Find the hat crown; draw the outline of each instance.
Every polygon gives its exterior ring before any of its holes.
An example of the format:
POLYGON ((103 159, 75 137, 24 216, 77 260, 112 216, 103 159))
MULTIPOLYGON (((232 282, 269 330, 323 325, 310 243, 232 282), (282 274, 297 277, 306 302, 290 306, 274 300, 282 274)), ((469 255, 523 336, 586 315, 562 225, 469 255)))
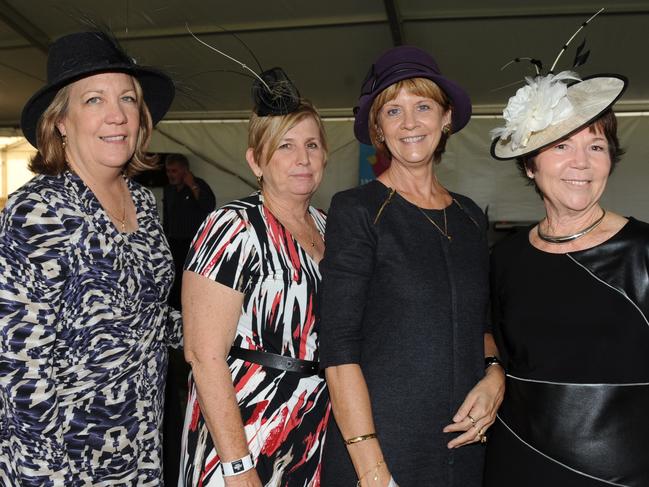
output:
POLYGON ((128 56, 111 35, 100 31, 68 34, 58 39, 50 46, 47 63, 47 84, 37 91, 26 103, 21 114, 21 127, 24 135, 34 147, 38 147, 36 134, 38 121, 61 88, 85 77, 108 72, 120 72, 129 74, 138 80, 142 89, 144 101, 150 112, 154 125, 164 116, 173 101, 175 90, 173 82, 169 76, 154 68, 138 65, 132 58, 128 56))
POLYGON ((100 32, 84 32, 66 35, 60 38, 51 45, 48 55, 47 68, 47 75, 48 85, 77 72, 86 72, 90 70, 128 69, 135 66, 135 62, 116 46, 115 42, 110 39, 108 35, 100 32))
POLYGON ((393 83, 395 78, 413 77, 424 76, 432 74, 437 75, 441 75, 439 68, 434 58, 427 52, 414 46, 398 46, 383 53, 376 62, 372 65, 368 74, 363 84, 361 95, 369 94, 378 89, 382 89, 393 83), (410 75, 404 76, 407 72, 410 75))

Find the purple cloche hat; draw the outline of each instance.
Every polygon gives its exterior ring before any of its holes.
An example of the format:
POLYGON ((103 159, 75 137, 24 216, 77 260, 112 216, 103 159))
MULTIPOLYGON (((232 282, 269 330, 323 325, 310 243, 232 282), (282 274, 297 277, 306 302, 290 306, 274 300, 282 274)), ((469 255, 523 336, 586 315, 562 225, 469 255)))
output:
POLYGON ((442 75, 433 57, 425 51, 413 46, 398 46, 384 52, 372 66, 362 86, 358 104, 354 109, 355 118, 354 129, 355 136, 360 142, 370 145, 371 141, 368 128, 369 116, 369 111, 376 96, 389 86, 401 80, 413 78, 425 78, 431 80, 440 87, 451 100, 452 108, 452 132, 458 132, 469 122, 472 111, 470 98, 464 89, 457 84, 442 75))

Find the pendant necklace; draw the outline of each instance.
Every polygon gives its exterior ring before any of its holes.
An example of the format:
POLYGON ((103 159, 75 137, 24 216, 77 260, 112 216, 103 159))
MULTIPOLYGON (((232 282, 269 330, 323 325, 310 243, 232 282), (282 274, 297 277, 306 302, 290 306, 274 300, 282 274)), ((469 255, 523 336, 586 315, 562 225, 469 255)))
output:
POLYGON ((585 235, 595 229, 603 220, 606 214, 606 210, 602 208, 602 215, 593 223, 584 229, 574 234, 565 236, 554 236, 546 235, 541 232, 540 225, 540 221, 537 225, 537 234, 540 239, 546 242, 554 244, 559 244, 569 242, 577 239, 585 235))
POLYGON ((106 206, 105 210, 109 215, 111 217, 119 223, 119 228, 122 233, 126 233, 126 194, 127 193, 123 192, 122 199, 122 218, 117 217, 113 212, 109 211, 106 206))
MULTIPOLYGON (((312 228, 307 224, 307 237, 310 241, 310 247, 308 248, 299 242, 299 237, 304 234, 301 232, 296 232, 290 231, 287 225, 285 225, 275 212, 271 209, 263 195, 263 191, 260 191, 262 199, 262 203, 265 207, 270 213, 282 226, 291 236, 304 250, 313 260, 314 256, 316 244, 316 238, 314 238, 312 228)), ((315 231, 319 237, 320 233, 315 225, 315 231)), ((308 217, 313 219, 307 209, 308 217)))
MULTIPOLYGON (((438 231, 442 235, 450 242, 452 241, 452 237, 448 232, 447 218, 446 211, 446 206, 442 210, 443 214, 444 230, 430 217, 425 213, 423 209, 416 204, 412 203, 419 211, 438 231)), ((388 198, 384 203, 380 209, 379 214, 383 209, 383 208, 390 200, 395 192, 398 192, 390 174, 387 174, 387 176, 390 180, 392 188, 388 198)), ((457 203, 453 197, 450 204, 457 203)), ((378 218, 378 214, 375 221, 375 224, 378 218)))
MULTIPOLYGON (((448 232, 447 222, 446 207, 442 210, 443 214, 443 218, 444 226, 443 230, 434 220, 425 213, 423 209, 416 205, 417 208, 426 219, 445 237, 446 237, 449 242, 452 241, 452 237, 448 232)), ((452 203, 455 202, 455 199, 452 199, 452 203)))

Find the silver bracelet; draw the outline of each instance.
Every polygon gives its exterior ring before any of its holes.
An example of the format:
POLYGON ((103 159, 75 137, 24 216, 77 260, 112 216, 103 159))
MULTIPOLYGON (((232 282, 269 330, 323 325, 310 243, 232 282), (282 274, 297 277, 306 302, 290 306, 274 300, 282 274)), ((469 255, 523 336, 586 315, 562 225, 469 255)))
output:
POLYGON ((242 458, 235 460, 231 462, 222 462, 221 464, 223 476, 233 476, 241 474, 245 472, 254 468, 254 459, 251 453, 242 458))

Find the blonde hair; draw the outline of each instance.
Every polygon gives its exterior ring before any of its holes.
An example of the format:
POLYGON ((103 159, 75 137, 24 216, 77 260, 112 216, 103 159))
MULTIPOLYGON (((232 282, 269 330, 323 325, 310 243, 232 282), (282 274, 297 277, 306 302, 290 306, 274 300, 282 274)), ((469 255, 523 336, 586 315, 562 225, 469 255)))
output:
MULTIPOLYGON (((59 90, 50 104, 40 117, 37 127, 37 154, 30 160, 29 169, 36 174, 58 175, 67 169, 67 163, 63 146, 63 138, 56 125, 66 116, 69 107, 70 83, 59 90)), ((139 113, 139 127, 134 154, 124 169, 124 173, 130 177, 144 171, 157 168, 158 156, 150 155, 146 152, 153 130, 152 118, 144 100, 142 87, 137 79, 131 76, 135 89, 139 113)))
POLYGON ((250 117, 248 133, 248 147, 253 149, 254 158, 258 165, 266 164, 270 159, 279 146, 281 140, 285 134, 303 120, 311 116, 317 124, 325 159, 327 158, 328 150, 325 131, 323 123, 315 107, 307 100, 302 99, 296 110, 286 115, 264 116, 259 116, 254 113, 250 117))
MULTIPOLYGON (((429 98, 436 102, 441 106, 444 113, 452 109, 451 101, 442 89, 431 80, 424 78, 411 78, 399 81, 389 86, 376 96, 370 109, 368 127, 371 141, 376 150, 389 158, 393 157, 385 142, 379 140, 379 119, 380 111, 385 104, 396 98, 402 89, 407 92, 419 96, 429 98)), ((446 143, 451 133, 442 132, 440 140, 434 152, 433 159, 435 163, 439 163, 445 150, 446 143)))

